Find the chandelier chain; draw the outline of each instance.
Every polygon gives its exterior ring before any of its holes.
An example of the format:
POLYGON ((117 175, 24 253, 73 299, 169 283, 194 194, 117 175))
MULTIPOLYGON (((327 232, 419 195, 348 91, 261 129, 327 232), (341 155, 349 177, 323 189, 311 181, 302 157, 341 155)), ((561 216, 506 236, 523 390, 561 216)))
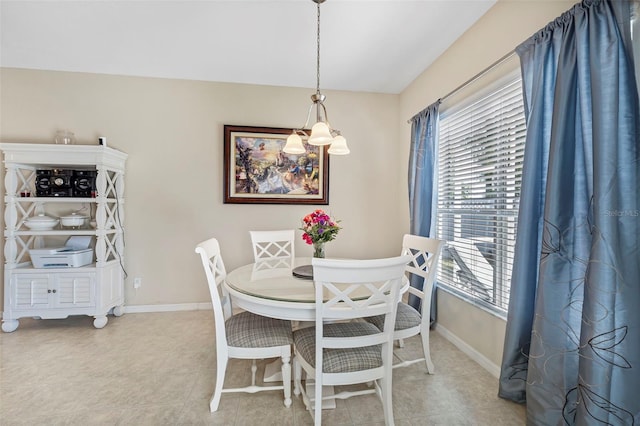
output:
POLYGON ((320 94, 320 2, 317 2, 317 59, 316 63, 317 73, 317 78, 316 85, 317 93, 320 94))

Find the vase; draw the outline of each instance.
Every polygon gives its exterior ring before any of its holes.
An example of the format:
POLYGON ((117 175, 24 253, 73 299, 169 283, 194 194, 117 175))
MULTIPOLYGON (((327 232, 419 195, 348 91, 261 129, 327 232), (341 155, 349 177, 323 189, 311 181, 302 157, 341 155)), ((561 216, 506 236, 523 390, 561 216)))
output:
POLYGON ((313 243, 314 250, 313 257, 316 258, 324 258, 325 256, 324 245, 326 244, 323 242, 316 242, 318 243, 313 243))

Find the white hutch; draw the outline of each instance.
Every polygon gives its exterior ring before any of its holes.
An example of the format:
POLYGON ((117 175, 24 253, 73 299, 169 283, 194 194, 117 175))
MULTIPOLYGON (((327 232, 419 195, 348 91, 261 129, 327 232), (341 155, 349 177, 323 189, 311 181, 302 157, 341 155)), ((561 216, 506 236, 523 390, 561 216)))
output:
POLYGON ((72 314, 94 316, 93 326, 100 329, 108 323, 107 314, 122 315, 124 303, 124 242, 123 238, 125 153, 103 146, 43 144, 0 143, 0 150, 4 154, 5 189, 4 212, 5 234, 4 255, 4 305, 2 329, 6 333, 16 330, 22 317, 33 317, 45 319, 65 318, 72 314), (95 171, 95 190, 89 197, 61 196, 36 196, 36 171, 47 169, 66 169, 95 171), (34 268, 28 250, 57 246, 70 236, 89 236, 93 246, 93 263, 79 267, 58 267, 34 268), (39 214, 51 216, 66 214, 70 211, 85 211, 92 221, 76 229, 63 227, 59 224, 51 230, 31 230, 25 226, 24 221, 39 214))

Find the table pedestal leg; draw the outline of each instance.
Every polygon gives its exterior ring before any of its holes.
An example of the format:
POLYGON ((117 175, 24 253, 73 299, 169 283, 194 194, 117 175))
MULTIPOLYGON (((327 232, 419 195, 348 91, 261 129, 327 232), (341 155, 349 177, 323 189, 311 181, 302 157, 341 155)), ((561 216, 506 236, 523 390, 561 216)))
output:
MULTIPOLYGON (((335 399, 327 399, 322 401, 322 409, 336 409, 336 403, 335 399)), ((308 395, 313 395, 315 391, 315 382, 311 380, 307 380, 305 384, 305 388, 308 395)), ((322 386, 322 395, 323 397, 335 395, 334 386, 322 386)), ((315 410, 315 401, 312 401, 312 405, 311 410, 315 410)))
POLYGON ((274 361, 267 364, 266 363, 263 381, 266 383, 269 382, 282 382, 282 374, 281 369, 282 363, 279 358, 274 361))
MULTIPOLYGON (((278 382, 282 381, 281 366, 282 364, 280 359, 276 359, 276 360, 266 364, 263 380, 265 383, 270 382, 278 382)), ((336 409, 336 404, 335 399, 323 400, 322 405, 323 409, 336 409)), ((307 395, 311 395, 315 392, 314 385, 314 381, 307 379, 305 387, 307 395)), ((329 396, 335 394, 333 386, 323 386, 323 396, 329 396)))

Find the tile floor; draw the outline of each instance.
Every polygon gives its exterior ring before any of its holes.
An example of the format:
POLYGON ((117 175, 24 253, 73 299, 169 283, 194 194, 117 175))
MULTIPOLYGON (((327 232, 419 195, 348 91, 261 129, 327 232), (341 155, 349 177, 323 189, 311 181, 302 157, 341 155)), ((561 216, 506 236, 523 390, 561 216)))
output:
MULTIPOLYGON (((126 314, 118 318, 110 317, 107 326, 100 330, 92 328, 92 318, 79 316, 61 320, 21 319, 18 330, 9 334, 0 332, 0 425, 261 425, 311 425, 313 420, 296 397, 290 409, 283 406, 281 393, 276 391, 256 394, 223 394, 219 410, 209 414, 208 402, 214 387, 215 375, 215 354, 213 317, 210 311, 181 312, 126 314)), ((416 365, 394 370, 394 413, 396 425, 475 425, 508 426, 525 424, 525 408, 497 397, 497 380, 437 333, 431 332, 432 357, 436 367, 436 375, 427 375, 423 367, 416 365)), ((322 413, 325 425, 382 425, 382 408, 376 396, 369 395, 336 402, 338 408, 322 413)), ((230 361, 226 384, 244 385, 250 380, 249 361, 230 361)), ((400 352, 407 356, 420 349, 419 340, 413 337, 400 352)), ((259 365, 259 377, 265 364, 264 360, 259 365)))

